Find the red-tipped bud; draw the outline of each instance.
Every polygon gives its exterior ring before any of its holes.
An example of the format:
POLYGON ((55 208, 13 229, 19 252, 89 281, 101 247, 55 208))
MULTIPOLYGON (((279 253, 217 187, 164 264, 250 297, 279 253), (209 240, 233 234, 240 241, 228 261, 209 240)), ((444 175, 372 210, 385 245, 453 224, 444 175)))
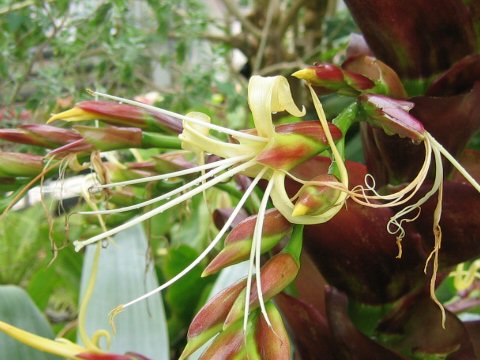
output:
POLYGON ((30 154, 7 152, 0 152, 0 177, 33 177, 39 174, 44 169, 43 157, 41 156, 30 154))
POLYGON ((424 138, 425 130, 421 122, 408 113, 413 108, 414 104, 407 101, 399 100, 380 95, 368 94, 362 94, 358 99, 367 121, 374 126, 382 128, 388 135, 396 134, 400 136, 409 138, 416 142, 421 142, 424 138))
POLYGON ((291 351, 290 346, 290 341, 282 319, 281 315, 272 302, 271 301, 265 304, 267 314, 271 324, 271 328, 267 323, 263 316, 259 316, 255 332, 255 342, 257 345, 258 350, 261 359, 268 360, 272 359, 279 360, 289 360, 291 351))
MULTIPOLYGON (((293 256, 288 253, 280 253, 271 258, 261 269, 261 279, 263 300, 267 301, 287 287, 295 278, 297 276, 299 269, 299 264, 293 256)), ((230 311, 224 323, 224 329, 242 317, 245 306, 245 291, 243 291, 237 298, 230 311)), ((258 308, 259 302, 256 281, 253 281, 250 297, 250 307, 252 310, 258 308)))
MULTIPOLYGON (((311 184, 313 185, 306 184, 301 189, 293 211, 291 216, 314 215, 321 214, 323 213, 333 206, 340 195, 340 190, 335 189, 327 185, 319 185, 311 184)), ((313 178, 311 181, 339 183, 336 176, 325 174, 313 178)))
POLYGON ((95 150, 105 151, 129 148, 138 148, 142 147, 142 132, 139 128, 123 127, 111 127, 101 128, 85 126, 75 126, 74 128, 80 133, 83 138, 79 140, 72 142, 51 151, 49 155, 61 158, 74 153, 89 153, 95 150))
POLYGON ((24 125, 16 129, 0 129, 0 139, 12 142, 51 148, 71 142, 80 139, 80 135, 72 131, 47 125, 35 124, 24 125))
POLYGON ((317 93, 324 94, 335 92, 344 95, 353 96, 358 95, 359 92, 373 88, 375 85, 373 81, 362 75, 346 71, 335 65, 329 64, 319 64, 296 72, 291 75, 304 80, 313 86, 317 93))
MULTIPOLYGON (((257 157, 256 160, 265 165, 278 169, 288 170, 323 151, 328 148, 328 142, 322 127, 318 121, 305 121, 276 127, 275 141, 271 142, 257 157)), ((329 129, 334 141, 342 137, 341 131, 334 125, 330 123, 329 129)))
MULTIPOLYGON (((253 240, 253 235, 257 220, 257 216, 255 215, 246 219, 236 226, 230 233, 225 240, 225 247, 212 261, 203 272, 202 276, 206 276, 215 273, 225 267, 247 259, 249 255, 253 240)), ((275 208, 266 212, 264 220, 264 224, 262 232, 262 238, 261 249, 262 253, 270 250, 285 236, 291 231, 292 226, 275 208)))
POLYGON ((113 125, 121 126, 136 127, 143 129, 154 130, 165 130, 179 134, 182 130, 182 125, 180 121, 172 117, 150 112, 134 106, 105 101, 85 101, 77 104, 74 108, 58 114, 53 115, 47 122, 51 122, 56 120, 73 121, 77 121, 97 119, 113 125))
POLYGON ((188 342, 186 347, 182 354, 181 359, 188 357, 190 355, 222 329, 223 324, 233 304, 246 285, 246 280, 242 280, 222 291, 210 300, 207 303, 197 314, 191 323, 187 334, 188 342))

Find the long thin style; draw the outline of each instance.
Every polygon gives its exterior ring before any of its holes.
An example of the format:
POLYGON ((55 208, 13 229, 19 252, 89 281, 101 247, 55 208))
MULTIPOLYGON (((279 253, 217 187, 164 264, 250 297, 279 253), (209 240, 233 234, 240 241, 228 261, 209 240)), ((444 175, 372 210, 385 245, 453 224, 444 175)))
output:
POLYGON ((210 187, 215 185, 252 166, 255 163, 251 161, 240 165, 228 171, 192 190, 156 208, 118 226, 84 241, 74 241, 75 251, 78 251, 87 245, 97 242, 135 225, 144 221, 186 200, 210 187))
POLYGON ((147 182, 163 180, 182 176, 191 174, 216 167, 224 164, 225 163, 232 163, 244 160, 252 156, 249 155, 243 155, 245 156, 231 157, 233 158, 224 159, 206 164, 187 169, 177 171, 171 173, 145 177, 138 179, 129 180, 115 183, 103 184, 96 186, 92 187, 93 191, 102 189, 135 184, 147 182))
POLYGON ((232 223, 257 184, 262 177, 265 172, 264 168, 255 178, 247 189, 230 216, 227 220, 222 228, 215 238, 203 252, 187 267, 178 274, 168 281, 157 288, 145 294, 140 297, 122 305, 122 309, 124 309, 157 293, 163 290, 177 281, 185 275, 201 262, 208 254, 217 244, 222 238, 225 233, 229 228, 232 223))
POLYGON ((110 214, 119 213, 127 211, 133 210, 147 206, 169 198, 181 192, 194 186, 224 170, 236 163, 240 162, 240 159, 235 161, 231 161, 225 162, 220 166, 189 182, 171 191, 154 198, 147 200, 143 202, 128 206, 115 209, 106 210, 90 211, 83 211, 76 213, 81 215, 106 214, 110 214))
POLYGON ((190 117, 183 115, 167 110, 159 108, 136 101, 131 100, 107 94, 94 91, 90 91, 91 95, 96 95, 107 98, 127 104, 139 107, 153 112, 171 116, 184 121, 193 123, 199 125, 224 133, 231 135, 237 138, 244 138, 250 140, 262 142, 268 142, 268 139, 263 137, 241 132, 237 131, 217 125, 209 123, 190 117))

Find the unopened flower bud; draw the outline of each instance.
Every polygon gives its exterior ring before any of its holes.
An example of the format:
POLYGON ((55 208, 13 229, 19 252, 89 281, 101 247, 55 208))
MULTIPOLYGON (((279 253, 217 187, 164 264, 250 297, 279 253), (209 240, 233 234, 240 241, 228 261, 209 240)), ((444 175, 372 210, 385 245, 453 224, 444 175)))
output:
MULTIPOLYGON (((230 233, 225 240, 224 248, 210 263, 201 276, 207 276, 215 273, 225 267, 247 259, 253 242, 253 235, 257 219, 256 215, 246 219, 236 226, 230 233)), ((273 209, 266 212, 263 224, 261 249, 262 253, 270 250, 285 236, 291 231, 292 226, 277 210, 273 209)))
POLYGON ((49 148, 53 148, 57 146, 63 145, 81 138, 79 134, 69 130, 41 124, 31 124, 29 125, 23 125, 16 129, 0 129, 0 139, 12 142, 38 146, 49 148))
POLYGON ((197 314, 191 323, 187 335, 188 343, 181 356, 180 359, 185 359, 216 334, 222 330, 223 324, 233 304, 246 285, 246 280, 242 280, 222 291, 215 296, 210 300, 203 307, 197 314))
POLYGON ((265 304, 266 311, 271 324, 271 328, 268 324, 263 316, 259 316, 258 319, 255 331, 255 342, 257 345, 262 360, 289 360, 291 351, 290 346, 290 341, 282 319, 281 315, 272 301, 270 301, 265 304))
MULTIPOLYGON (((299 269, 299 263, 290 253, 279 253, 270 259, 261 269, 261 279, 263 300, 267 301, 287 287, 295 278, 297 276, 299 269)), ((232 307, 224 323, 224 328, 228 327, 231 324, 242 317, 244 313, 245 303, 245 290, 238 297, 232 307)), ((250 297, 250 309, 254 310, 259 307, 259 300, 256 283, 257 282, 253 282, 250 297)))
POLYGON ((360 74, 353 73, 331 64, 318 64, 320 65, 311 66, 296 72, 291 75, 306 81, 313 86, 318 93, 325 94, 336 92, 343 95, 351 96, 355 96, 359 94, 359 92, 373 88, 375 84, 372 80, 360 74))
MULTIPOLYGON (((262 164, 278 169, 288 170, 328 148, 328 142, 320 122, 316 121, 306 121, 282 125, 276 127, 275 140, 268 146, 256 157, 256 161, 262 164)), ((342 137, 341 131, 334 124, 329 124, 329 129, 335 142, 342 137)))
POLYGON ((134 106, 106 101, 84 101, 77 104, 71 109, 55 115, 51 116, 47 123, 57 120, 72 121, 94 120, 97 119, 113 125, 120 126, 136 127, 153 131, 166 130, 175 133, 180 133, 183 129, 180 121, 169 116, 148 111, 134 106))
MULTIPOLYGON (((321 214, 332 207, 337 200, 340 194, 340 190, 331 187, 327 185, 306 184, 301 189, 293 211, 292 216, 313 215, 321 214)), ((324 182, 339 183, 337 178, 332 175, 325 174, 316 177, 311 180, 313 182, 324 182)))
POLYGON ((38 155, 28 154, 22 153, 4 152, 0 152, 0 177, 33 177, 39 174, 44 169, 43 157, 38 155))

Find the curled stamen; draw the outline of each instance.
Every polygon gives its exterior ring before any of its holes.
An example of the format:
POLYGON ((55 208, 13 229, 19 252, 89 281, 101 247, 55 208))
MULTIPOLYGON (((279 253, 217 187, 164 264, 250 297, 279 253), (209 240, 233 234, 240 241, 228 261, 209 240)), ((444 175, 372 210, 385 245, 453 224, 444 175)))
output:
POLYGON ((268 139, 260 136, 250 134, 237 131, 217 125, 209 123, 204 122, 194 118, 185 116, 174 112, 159 108, 139 102, 119 97, 90 90, 86 90, 92 95, 96 95, 138 107, 157 113, 168 115, 184 121, 199 125, 224 133, 231 135, 237 138, 244 138, 250 140, 261 142, 268 142, 268 139))

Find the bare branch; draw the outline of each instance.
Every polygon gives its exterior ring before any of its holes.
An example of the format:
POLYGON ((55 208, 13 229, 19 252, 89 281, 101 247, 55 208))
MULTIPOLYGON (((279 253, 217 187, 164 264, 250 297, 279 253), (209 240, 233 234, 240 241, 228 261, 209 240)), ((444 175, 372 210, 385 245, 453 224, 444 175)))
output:
POLYGON ((223 2, 228 11, 243 25, 245 29, 252 33, 252 34, 258 38, 262 37, 261 36, 261 30, 259 29, 245 17, 243 15, 235 4, 230 0, 223 0, 223 2))
POLYGON ((283 17, 279 26, 279 36, 282 37, 285 33, 292 22, 295 18, 297 14, 301 7, 305 4, 305 0, 294 0, 294 1, 290 7, 289 7, 288 11, 284 17, 283 17))
POLYGON ((270 0, 268 8, 267 13, 265 24, 262 30, 262 34, 260 43, 259 48, 256 55, 252 73, 254 74, 257 73, 260 68, 264 54, 272 21, 273 15, 275 10, 278 6, 278 0, 270 0))

